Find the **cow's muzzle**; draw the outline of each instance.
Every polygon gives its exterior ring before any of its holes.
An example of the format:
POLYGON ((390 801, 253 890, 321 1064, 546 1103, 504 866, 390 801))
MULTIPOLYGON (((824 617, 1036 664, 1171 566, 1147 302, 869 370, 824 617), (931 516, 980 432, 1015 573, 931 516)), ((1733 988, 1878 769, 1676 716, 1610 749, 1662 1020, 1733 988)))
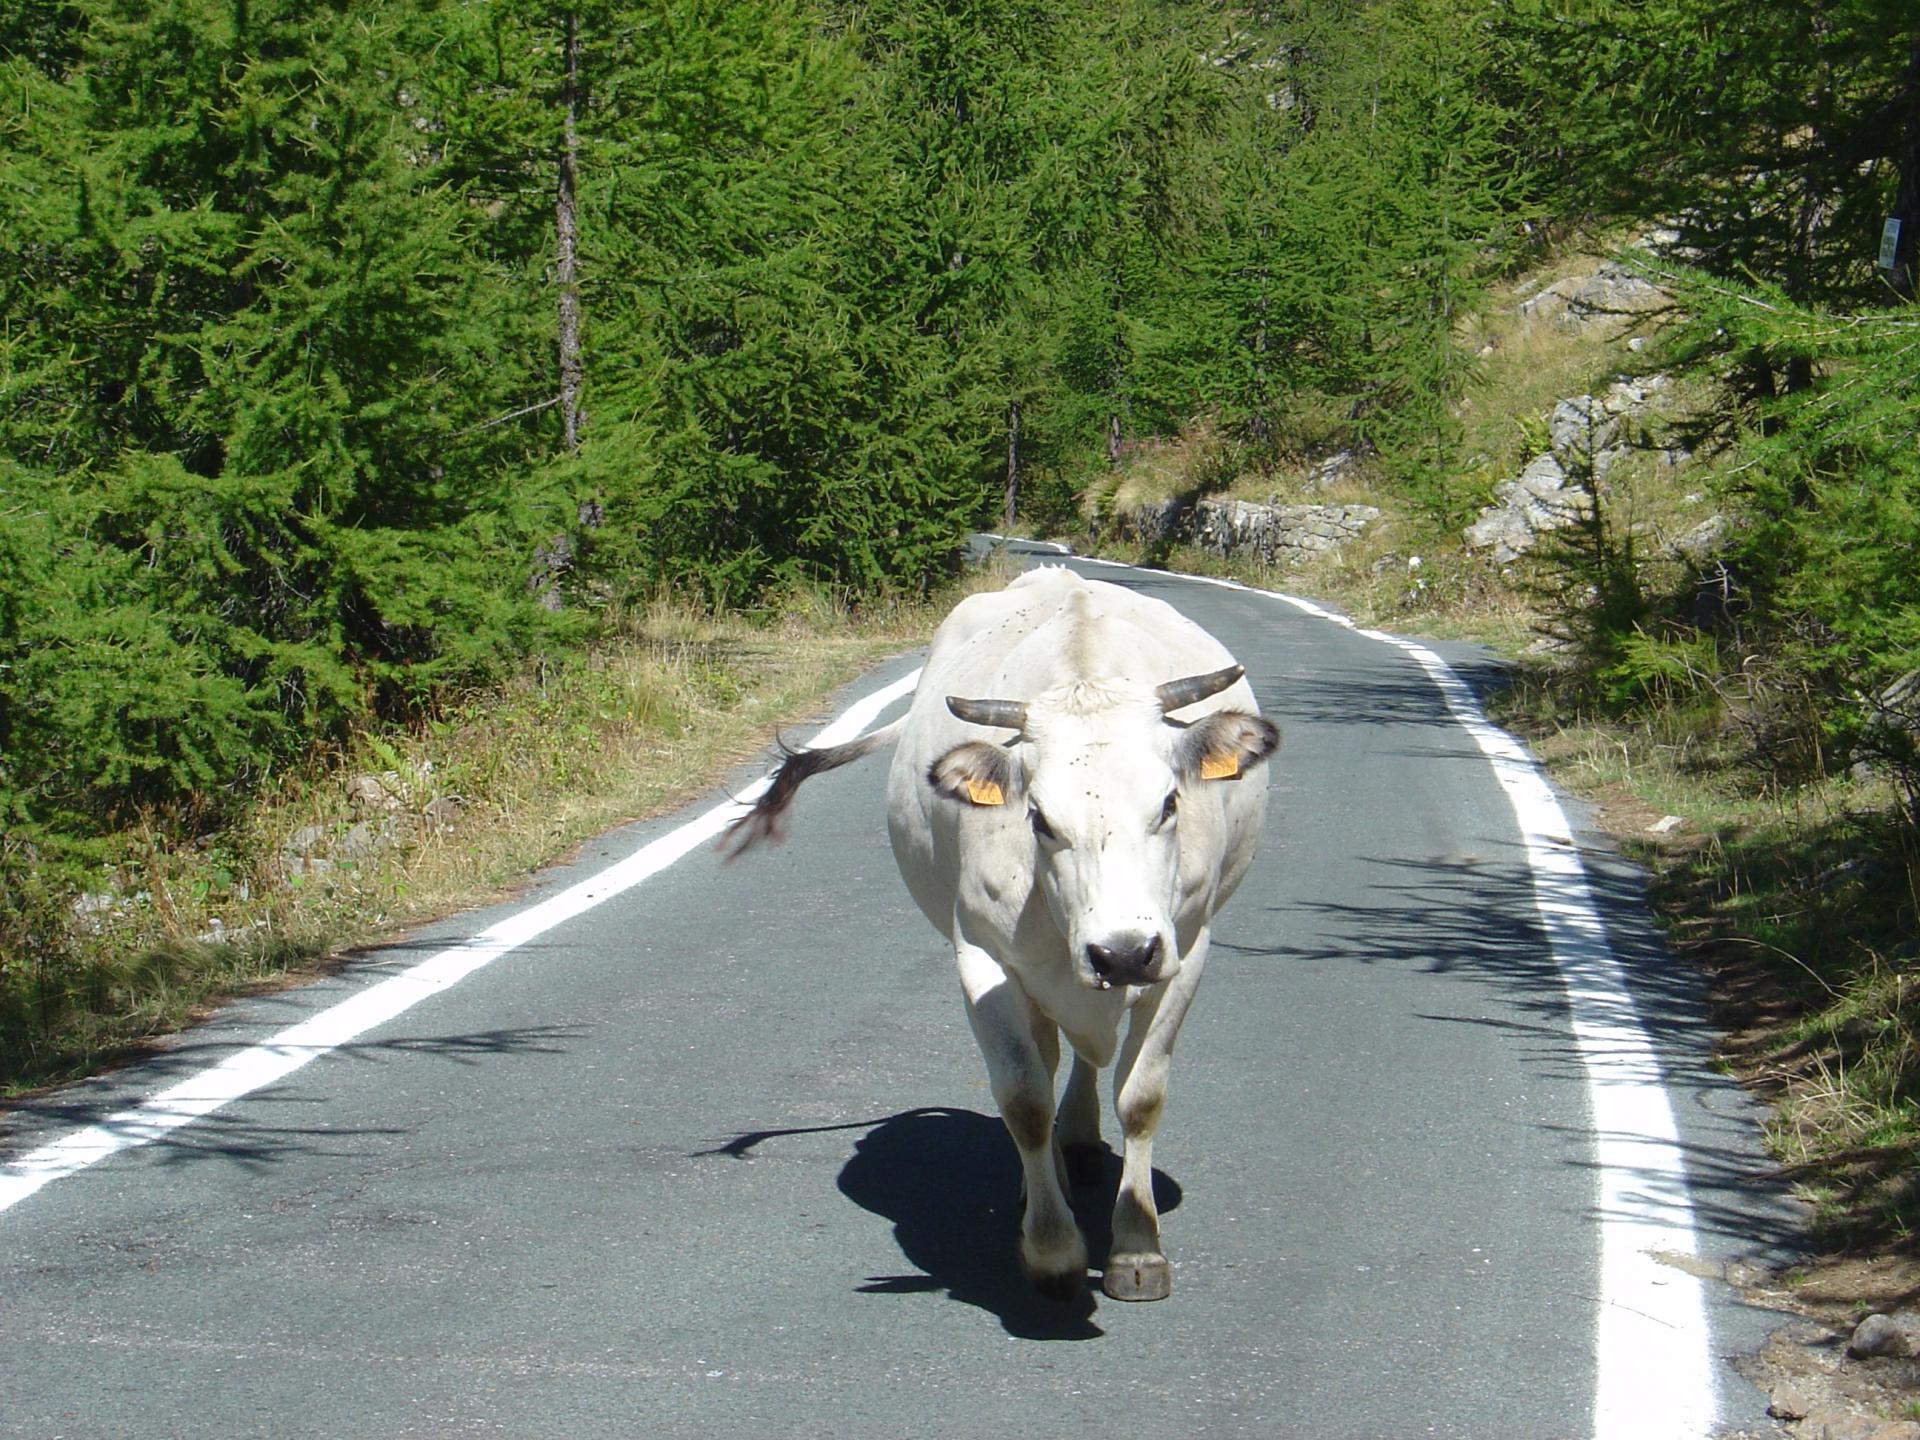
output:
POLYGON ((1086 947, 1086 957, 1094 984, 1102 990, 1116 986, 1156 984, 1173 970, 1161 935, 1147 937, 1117 936, 1110 945, 1090 944, 1086 947))

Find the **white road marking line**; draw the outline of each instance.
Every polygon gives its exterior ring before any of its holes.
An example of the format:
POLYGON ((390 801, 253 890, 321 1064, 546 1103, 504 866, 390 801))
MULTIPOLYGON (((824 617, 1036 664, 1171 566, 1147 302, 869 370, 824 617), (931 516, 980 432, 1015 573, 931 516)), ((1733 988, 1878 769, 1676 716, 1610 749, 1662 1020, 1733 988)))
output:
MULTIPOLYGON (((766 789, 765 777, 731 801, 715 807, 575 885, 312 1016, 152 1096, 148 1100, 39 1147, 0 1168, 0 1213, 52 1182, 74 1174, 120 1151, 150 1144, 232 1102, 279 1081, 296 1070, 444 990, 516 948, 642 883, 714 838, 766 789)), ((854 739, 894 702, 914 689, 920 674, 919 669, 855 703, 807 742, 817 748, 854 739)))
POLYGON ((1645 1436, 1705 1437, 1715 1426, 1719 1406, 1700 1279, 1661 1257, 1698 1254, 1685 1159, 1660 1064, 1590 891, 1566 816, 1543 775, 1516 740, 1486 720, 1469 688, 1439 655, 1410 641, 1362 630, 1403 650, 1428 672, 1457 719, 1487 756, 1521 826, 1533 879, 1535 903, 1569 1000, 1570 1024, 1586 1073, 1598 1164, 1601 1271, 1595 1440, 1636 1440, 1645 1436))
POLYGON ((1351 619, 1303 599, 1214 577, 1182 577, 1263 596, 1399 649, 1423 667, 1457 721, 1486 756, 1514 811, 1526 849, 1537 911, 1568 998, 1571 1030, 1584 1065, 1595 1138, 1601 1254, 1601 1281, 1596 1346, 1597 1388, 1593 1440, 1639 1440, 1648 1435, 1694 1440, 1711 1435, 1718 1421, 1718 1389, 1702 1283, 1671 1259, 1697 1256, 1698 1246, 1685 1160, 1663 1071, 1589 888, 1567 817, 1540 769, 1517 740, 1488 721, 1470 688, 1440 655, 1414 641, 1357 626, 1351 619))

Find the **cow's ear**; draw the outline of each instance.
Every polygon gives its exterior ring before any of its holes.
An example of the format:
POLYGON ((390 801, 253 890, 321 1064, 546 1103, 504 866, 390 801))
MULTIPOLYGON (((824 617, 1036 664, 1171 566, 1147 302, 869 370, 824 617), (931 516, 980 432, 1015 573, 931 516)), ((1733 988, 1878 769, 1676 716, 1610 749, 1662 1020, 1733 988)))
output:
POLYGON ((1182 779, 1217 780, 1239 778, 1244 772, 1265 759, 1279 747, 1279 729, 1267 718, 1237 710, 1213 713, 1183 729, 1175 743, 1177 767, 1182 779))
POLYGON ((1006 749, 983 742, 974 741, 962 744, 940 756, 929 768, 928 780, 938 793, 979 806, 1001 806, 1013 787, 1013 764, 1006 749))

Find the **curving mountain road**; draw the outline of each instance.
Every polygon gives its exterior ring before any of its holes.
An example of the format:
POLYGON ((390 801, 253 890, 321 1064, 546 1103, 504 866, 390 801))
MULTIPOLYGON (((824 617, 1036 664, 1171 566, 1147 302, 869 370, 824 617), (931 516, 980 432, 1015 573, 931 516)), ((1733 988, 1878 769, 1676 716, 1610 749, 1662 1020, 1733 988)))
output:
MULTIPOLYGON (((940 941, 906 898, 884 838, 884 758, 818 777, 802 793, 787 846, 722 867, 706 841, 726 812, 693 811, 606 835, 514 903, 447 921, 313 986, 233 1007, 149 1064, 18 1107, 0 1127, 0 1436, 997 1436, 1035 1426, 1057 1436, 1631 1437, 1770 1432, 1763 1401, 1726 1363, 1768 1328, 1711 1275, 1730 1257, 1777 1258, 1793 1219, 1764 1188, 1748 1103, 1707 1065, 1708 1035, 1689 979, 1650 938, 1630 868, 1576 838, 1559 806, 1473 705, 1484 661, 1463 647, 1408 647, 1273 595, 1101 565, 1095 573, 1169 598, 1234 649, 1283 733, 1262 855, 1220 922, 1208 976, 1181 1040, 1155 1159, 1176 1292, 1162 1305, 1052 1304, 1028 1296, 1011 1257, 1018 1178, 940 941)), ((851 695, 900 689, 916 660, 880 669, 851 695)), ((1098 1254, 1108 1195, 1075 1196, 1098 1254)))

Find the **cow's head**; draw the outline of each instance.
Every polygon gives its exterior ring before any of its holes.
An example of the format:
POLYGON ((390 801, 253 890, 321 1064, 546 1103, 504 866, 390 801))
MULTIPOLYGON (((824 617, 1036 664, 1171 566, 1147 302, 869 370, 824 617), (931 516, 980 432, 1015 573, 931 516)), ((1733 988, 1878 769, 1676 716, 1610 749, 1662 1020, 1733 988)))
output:
POLYGON ((928 779, 938 792, 963 804, 1022 812, 1031 835, 1038 882, 1081 981, 1098 988, 1160 982, 1178 971, 1180 960, 1173 925, 1179 876, 1181 805, 1197 788, 1236 780, 1271 754, 1278 744, 1278 729, 1264 717, 1238 710, 1216 711, 1186 725, 1173 715, 1234 685, 1244 671, 1234 667, 1165 684, 1145 693, 1090 680, 1056 686, 1029 703, 948 697, 950 711, 968 723, 1016 730, 1017 743, 971 741, 950 749, 931 765, 928 779))

